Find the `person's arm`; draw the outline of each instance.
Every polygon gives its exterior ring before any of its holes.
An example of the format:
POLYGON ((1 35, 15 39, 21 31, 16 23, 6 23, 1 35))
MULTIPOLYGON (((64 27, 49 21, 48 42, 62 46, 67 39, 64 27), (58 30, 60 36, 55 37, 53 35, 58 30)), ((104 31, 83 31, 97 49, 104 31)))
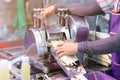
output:
POLYGON ((78 51, 80 52, 84 52, 88 54, 105 54, 113 52, 117 52, 120 51, 120 37, 119 33, 120 35, 120 30, 119 30, 116 35, 115 35, 112 37, 107 38, 99 40, 93 41, 88 41, 80 42, 78 45, 78 51))
POLYGON ((58 55, 60 57, 64 55, 74 55, 78 53, 82 53, 93 54, 106 54, 114 52, 116 52, 120 51, 120 37, 119 33, 120 35, 120 30, 119 30, 116 35, 115 35, 111 37, 99 40, 91 41, 76 42, 59 42, 56 47, 56 52, 58 55))
POLYGON ((96 0, 92 1, 91 1, 87 3, 88 2, 84 3, 79 3, 65 4, 56 4, 46 8, 44 12, 45 12, 45 16, 47 19, 51 17, 57 13, 58 8, 68 8, 70 12, 70 14, 80 16, 90 16, 104 13, 100 7, 96 0))
POLYGON ((57 9, 60 8, 68 8, 69 9, 71 14, 73 15, 82 16, 90 16, 104 13, 100 7, 96 0, 95 0, 93 1, 92 1, 84 3, 79 3, 65 4, 58 4, 54 6, 55 10, 56 13, 57 11, 57 9))

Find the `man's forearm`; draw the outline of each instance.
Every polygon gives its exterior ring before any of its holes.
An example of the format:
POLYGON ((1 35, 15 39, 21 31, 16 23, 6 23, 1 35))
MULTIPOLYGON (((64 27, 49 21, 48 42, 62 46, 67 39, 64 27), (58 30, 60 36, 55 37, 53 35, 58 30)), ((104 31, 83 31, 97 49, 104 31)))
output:
POLYGON ((59 4, 55 5, 55 12, 57 12, 57 9, 60 8, 68 8, 70 10, 70 14, 80 16, 90 16, 104 13, 96 1, 91 1, 93 2, 83 3, 77 3, 67 4, 63 4, 57 5, 59 4))

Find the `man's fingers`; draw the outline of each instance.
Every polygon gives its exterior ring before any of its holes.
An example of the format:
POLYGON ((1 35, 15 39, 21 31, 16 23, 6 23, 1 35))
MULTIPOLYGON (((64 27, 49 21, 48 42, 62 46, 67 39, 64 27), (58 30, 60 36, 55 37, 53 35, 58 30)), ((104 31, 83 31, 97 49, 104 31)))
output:
POLYGON ((61 53, 59 53, 58 56, 60 58, 66 53, 63 52, 61 53))
POLYGON ((59 48, 60 47, 56 48, 56 53, 59 54, 63 52, 63 49, 61 47, 59 48))
POLYGON ((58 42, 56 47, 62 46, 64 43, 65 42, 62 41, 58 42))

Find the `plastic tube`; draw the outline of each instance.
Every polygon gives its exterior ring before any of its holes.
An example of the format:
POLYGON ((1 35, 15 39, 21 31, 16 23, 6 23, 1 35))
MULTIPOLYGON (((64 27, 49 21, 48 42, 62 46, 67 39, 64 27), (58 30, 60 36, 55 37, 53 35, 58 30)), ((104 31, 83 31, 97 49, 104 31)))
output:
POLYGON ((30 70, 29 57, 26 56, 22 58, 22 62, 21 71, 22 77, 21 75, 22 79, 23 80, 30 80, 30 70))
POLYGON ((9 71, 9 62, 6 60, 1 60, 0 63, 0 80, 9 80, 10 76, 9 71))

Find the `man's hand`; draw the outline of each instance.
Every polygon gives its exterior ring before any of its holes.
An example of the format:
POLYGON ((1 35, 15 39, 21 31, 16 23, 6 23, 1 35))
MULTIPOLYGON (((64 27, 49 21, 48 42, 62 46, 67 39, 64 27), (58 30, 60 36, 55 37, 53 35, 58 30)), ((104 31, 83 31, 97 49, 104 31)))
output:
POLYGON ((42 12, 45 18, 45 20, 47 20, 51 17, 55 15, 55 11, 54 6, 50 6, 50 7, 45 8, 43 12, 42 12))
POLYGON ((65 42, 61 41, 63 42, 59 42, 56 47, 55 49, 57 54, 58 54, 58 57, 60 57, 64 55, 74 55, 78 52, 77 47, 78 47, 78 43, 76 42, 65 42))

